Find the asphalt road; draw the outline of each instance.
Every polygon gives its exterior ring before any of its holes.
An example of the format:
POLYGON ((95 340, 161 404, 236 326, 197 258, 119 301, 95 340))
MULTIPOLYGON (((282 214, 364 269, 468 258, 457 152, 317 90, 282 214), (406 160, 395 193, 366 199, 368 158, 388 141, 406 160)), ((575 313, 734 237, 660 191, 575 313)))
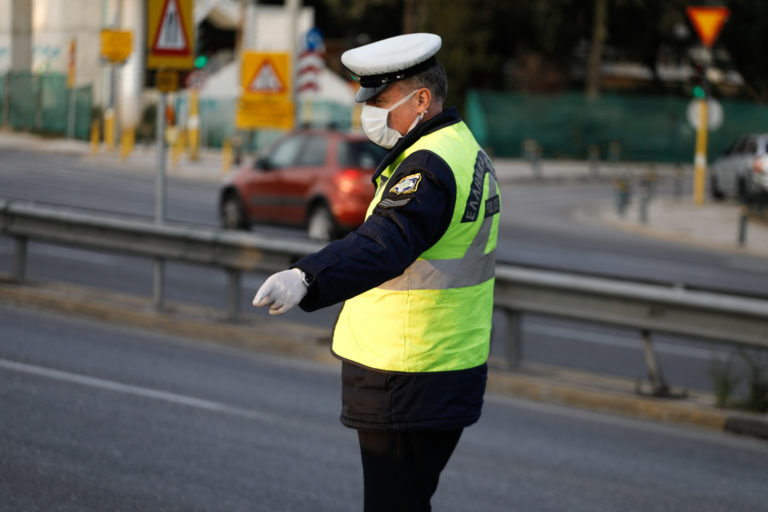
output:
MULTIPOLYGON (((127 511, 131 510, 196 511, 352 511, 361 509, 361 477, 355 434, 338 423, 339 389, 338 368, 268 356, 59 316, 0 306, 0 511, 127 511)), ((643 422, 489 395, 480 422, 466 430, 432 502, 438 511, 582 511, 589 512, 766 510, 768 447, 764 441, 643 422)))
MULTIPOLYGON (((688 286, 719 289, 737 293, 765 295, 768 285, 768 266, 763 259, 680 246, 666 242, 640 238, 599 225, 587 224, 574 220, 572 212, 579 207, 610 198, 612 187, 608 182, 570 184, 536 183, 503 185, 503 215, 498 260, 525 265, 653 281, 682 283, 688 286)), ((108 212, 151 218, 154 211, 154 177, 150 174, 98 168, 86 159, 0 149, 0 197, 32 200, 93 210, 94 214, 108 212)), ((526 360, 642 379, 645 374, 638 332, 529 316, 523 323, 524 353, 526 360)), ((28 269, 30 277, 67 281, 147 296, 152 294, 152 262, 143 259, 77 250, 32 242, 30 246, 28 269)), ((655 339, 662 366, 672 386, 706 390, 710 388, 709 366, 712 359, 725 359, 729 354, 690 340, 660 336, 655 339)), ((166 267, 166 298, 225 308, 226 278, 220 270, 170 263, 166 267)), ((216 183, 170 178, 168 190, 168 220, 216 226, 216 183)), ((297 310, 286 315, 292 321, 331 327, 339 310, 339 305, 309 315, 297 310)), ((249 315, 264 315, 250 307, 250 299, 265 276, 247 275, 243 282, 242 310, 249 315)), ((9 239, 0 237, 0 269, 10 269, 13 247, 9 239)), ((261 226, 255 229, 277 237, 303 238, 302 231, 261 226)), ((673 184, 663 181, 659 185, 659 193, 669 193, 673 184)), ((495 345, 494 354, 501 354, 501 344, 495 345)))

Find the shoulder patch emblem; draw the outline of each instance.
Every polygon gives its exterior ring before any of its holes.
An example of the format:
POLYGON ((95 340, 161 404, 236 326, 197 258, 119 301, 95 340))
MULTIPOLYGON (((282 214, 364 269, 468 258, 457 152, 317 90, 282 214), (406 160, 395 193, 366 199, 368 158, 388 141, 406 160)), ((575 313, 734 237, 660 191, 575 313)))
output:
POLYGON ((418 186, 422 178, 421 173, 415 173, 407 176, 401 179, 397 184, 390 188, 390 192, 400 195, 401 194, 409 194, 417 191, 418 186))

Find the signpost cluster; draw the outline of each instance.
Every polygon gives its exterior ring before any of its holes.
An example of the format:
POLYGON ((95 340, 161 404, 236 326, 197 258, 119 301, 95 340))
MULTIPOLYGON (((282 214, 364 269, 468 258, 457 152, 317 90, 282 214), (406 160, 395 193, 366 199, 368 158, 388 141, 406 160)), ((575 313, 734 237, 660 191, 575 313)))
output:
MULTIPOLYGON (((156 224, 163 224, 166 213, 166 143, 165 139, 167 94, 179 90, 179 74, 194 69, 194 38, 193 0, 147 0, 147 53, 146 64, 148 72, 154 71, 154 85, 160 92, 157 105, 156 124, 157 160, 155 218, 156 224)), ((163 305, 164 289, 164 260, 157 258, 154 263, 153 300, 154 309, 161 309, 163 305)))
MULTIPOLYGON (((707 135, 708 125, 715 116, 711 116, 708 108, 710 99, 707 85, 707 70, 711 59, 709 52, 729 15, 729 10, 724 7, 711 7, 687 7, 687 13, 691 21, 708 53, 703 66, 704 72, 702 77, 704 93, 701 98, 695 100, 698 104, 698 114, 697 131, 694 164, 694 203, 700 206, 704 203, 707 167, 707 135)), ((722 121, 722 112, 719 117, 722 121)))

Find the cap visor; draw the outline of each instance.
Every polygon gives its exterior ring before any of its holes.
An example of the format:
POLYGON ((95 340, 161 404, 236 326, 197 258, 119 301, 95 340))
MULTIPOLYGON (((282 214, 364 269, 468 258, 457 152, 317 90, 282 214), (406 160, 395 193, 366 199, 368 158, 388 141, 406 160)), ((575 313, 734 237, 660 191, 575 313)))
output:
POLYGON ((375 87, 360 87, 357 92, 354 100, 358 103, 364 103, 378 94, 388 87, 391 84, 385 84, 375 87))

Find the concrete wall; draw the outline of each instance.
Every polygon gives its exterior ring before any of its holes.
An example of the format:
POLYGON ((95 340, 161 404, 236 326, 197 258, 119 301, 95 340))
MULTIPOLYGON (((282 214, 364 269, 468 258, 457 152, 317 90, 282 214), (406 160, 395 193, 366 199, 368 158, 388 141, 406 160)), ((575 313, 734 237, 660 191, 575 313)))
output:
POLYGON ((32 56, 32 0, 0 0, 0 72, 5 72, 9 70, 29 70, 32 56))

